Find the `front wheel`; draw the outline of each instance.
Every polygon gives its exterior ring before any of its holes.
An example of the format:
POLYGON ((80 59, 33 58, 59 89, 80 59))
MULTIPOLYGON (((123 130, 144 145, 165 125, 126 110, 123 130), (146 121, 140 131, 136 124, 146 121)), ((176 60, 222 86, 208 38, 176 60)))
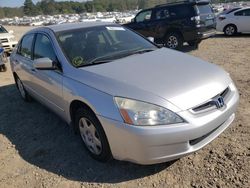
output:
POLYGON ((236 34, 237 33, 237 29, 235 25, 227 25, 224 29, 224 34, 228 36, 232 36, 236 34))
POLYGON ((183 40, 181 35, 177 33, 174 32, 172 33, 167 34, 165 41, 165 46, 171 49, 181 49, 183 46, 183 40))
POLYGON ((81 108, 76 111, 75 120, 75 125, 80 135, 84 145, 91 157, 97 160, 102 162, 106 162, 110 160, 112 157, 109 145, 104 131, 101 124, 95 115, 92 111, 86 108, 81 108))

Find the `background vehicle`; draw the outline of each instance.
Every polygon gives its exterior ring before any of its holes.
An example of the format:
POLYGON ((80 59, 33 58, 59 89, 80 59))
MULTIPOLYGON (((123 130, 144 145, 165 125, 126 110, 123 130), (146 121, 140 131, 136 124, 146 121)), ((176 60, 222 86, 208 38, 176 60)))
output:
POLYGON ((14 31, 7 31, 1 24, 0 27, 0 43, 1 43, 5 53, 10 54, 14 48, 16 46, 17 42, 14 37, 13 32, 14 31))
POLYGON ((189 45, 198 47, 198 44, 204 39, 214 35, 216 26, 214 13, 208 1, 182 1, 184 2, 179 2, 156 6, 156 7, 144 10, 138 13, 135 18, 131 23, 125 24, 125 26, 130 28, 134 30, 147 37, 154 37, 156 43, 166 44, 164 46, 174 49, 180 49, 184 42, 188 42, 189 45))
POLYGON ((7 71, 7 68, 5 64, 7 62, 7 58, 5 52, 4 54, 4 50, 1 46, 0 44, 0 72, 4 72, 7 71))
POLYGON ((250 33, 250 7, 245 7, 247 8, 236 8, 222 14, 217 17, 217 24, 216 29, 219 31, 224 32, 225 35, 230 36, 234 35, 237 33, 250 33))
POLYGON ((234 119, 239 96, 236 88, 228 73, 214 65, 177 51, 158 47, 139 35, 126 28, 116 24, 97 22, 92 23, 83 23, 58 25, 33 29, 24 35, 16 49, 11 56, 11 67, 17 87, 24 100, 29 100, 31 95, 54 111, 68 123, 72 125, 82 138, 85 147, 92 157, 101 161, 107 161, 113 157, 119 160, 125 160, 143 164, 150 164, 163 162, 176 159, 191 153, 200 149, 212 141, 230 125, 234 119))

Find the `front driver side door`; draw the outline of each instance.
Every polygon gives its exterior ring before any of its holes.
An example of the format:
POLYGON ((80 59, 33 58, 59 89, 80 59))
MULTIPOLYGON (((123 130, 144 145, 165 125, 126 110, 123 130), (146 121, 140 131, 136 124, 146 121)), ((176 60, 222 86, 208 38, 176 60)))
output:
MULTIPOLYGON (((39 97, 43 103, 48 106, 54 111, 59 114, 63 116, 64 113, 62 99, 62 85, 63 75, 62 70, 59 69, 55 70, 39 70, 34 68, 34 78, 33 83, 34 89, 39 97)), ((34 46, 34 61, 37 59, 46 57, 51 59, 54 63, 58 63, 58 60, 52 43, 48 35, 47 35, 43 33, 38 33, 36 36, 34 46)))

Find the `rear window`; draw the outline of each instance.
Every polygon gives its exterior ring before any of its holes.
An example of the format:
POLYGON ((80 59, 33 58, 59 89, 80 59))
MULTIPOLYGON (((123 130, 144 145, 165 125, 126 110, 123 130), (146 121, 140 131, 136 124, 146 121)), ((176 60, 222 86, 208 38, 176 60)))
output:
POLYGON ((196 5, 196 9, 198 14, 209 14, 213 13, 213 11, 210 5, 211 4, 207 4, 205 5, 196 5))
POLYGON ((171 18, 184 18, 192 16, 195 16, 192 14, 194 14, 193 10, 191 6, 181 5, 177 5, 179 6, 175 6, 169 7, 169 13, 171 18))

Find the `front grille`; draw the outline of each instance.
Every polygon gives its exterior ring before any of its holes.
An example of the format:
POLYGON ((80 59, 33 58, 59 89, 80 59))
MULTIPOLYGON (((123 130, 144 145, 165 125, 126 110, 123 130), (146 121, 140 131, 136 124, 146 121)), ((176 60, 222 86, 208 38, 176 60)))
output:
POLYGON ((216 96, 212 98, 212 99, 207 102, 196 107, 192 108, 192 111, 195 113, 197 113, 209 110, 210 109, 216 108, 214 101, 213 103, 213 98, 215 98, 219 96, 223 97, 225 100, 229 94, 230 90, 228 86, 225 90, 216 96))
POLYGON ((6 38, 2 38, 1 40, 0 38, 0 43, 4 43, 8 42, 8 39, 6 38))
POLYGON ((218 129, 219 129, 222 124, 221 125, 214 129, 210 132, 205 135, 204 135, 200 137, 189 141, 189 143, 192 147, 193 146, 197 144, 206 138, 218 129))

